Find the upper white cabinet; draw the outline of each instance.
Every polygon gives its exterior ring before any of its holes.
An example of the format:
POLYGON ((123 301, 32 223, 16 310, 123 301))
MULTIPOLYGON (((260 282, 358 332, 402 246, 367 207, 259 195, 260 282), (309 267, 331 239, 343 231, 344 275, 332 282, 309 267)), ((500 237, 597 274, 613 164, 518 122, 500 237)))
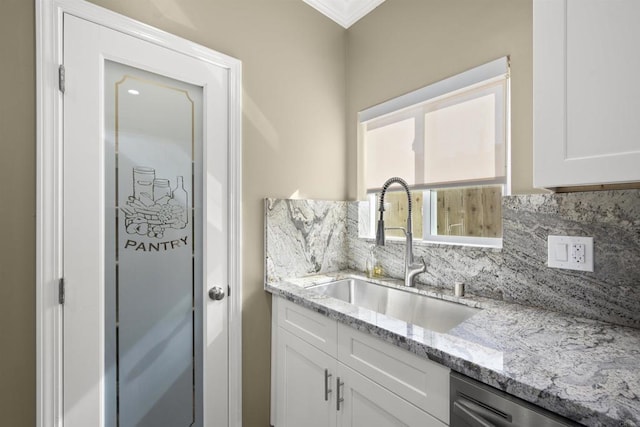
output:
POLYGON ((638 46, 640 39, 640 0, 533 0, 534 24, 534 186, 550 188, 555 187, 634 182, 640 180, 640 50, 638 46))

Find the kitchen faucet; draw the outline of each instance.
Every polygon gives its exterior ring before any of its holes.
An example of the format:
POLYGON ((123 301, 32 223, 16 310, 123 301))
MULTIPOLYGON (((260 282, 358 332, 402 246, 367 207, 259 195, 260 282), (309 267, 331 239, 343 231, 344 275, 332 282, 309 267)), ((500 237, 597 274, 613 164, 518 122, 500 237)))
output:
POLYGON ((402 186, 406 192, 408 200, 408 212, 406 229, 401 227, 390 227, 385 229, 399 229, 404 232, 406 239, 405 264, 404 269, 404 285, 413 288, 415 276, 426 271, 426 264, 423 257, 422 263, 416 263, 413 258, 412 219, 412 203, 410 191, 406 182, 402 179, 398 177, 392 177, 384 183, 380 197, 379 210, 380 213, 377 227, 376 238, 376 245, 381 246, 385 246, 385 231, 383 215, 384 213, 384 201, 385 193, 392 184, 396 183, 402 186))

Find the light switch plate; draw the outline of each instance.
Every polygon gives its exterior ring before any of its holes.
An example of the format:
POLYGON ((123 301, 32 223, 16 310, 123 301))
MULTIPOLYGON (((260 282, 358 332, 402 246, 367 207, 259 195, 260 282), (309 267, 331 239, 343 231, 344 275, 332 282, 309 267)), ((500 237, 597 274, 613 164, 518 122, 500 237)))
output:
POLYGON ((548 235, 548 267, 593 272, 594 261, 593 252, 593 237, 563 236, 554 236, 548 235))

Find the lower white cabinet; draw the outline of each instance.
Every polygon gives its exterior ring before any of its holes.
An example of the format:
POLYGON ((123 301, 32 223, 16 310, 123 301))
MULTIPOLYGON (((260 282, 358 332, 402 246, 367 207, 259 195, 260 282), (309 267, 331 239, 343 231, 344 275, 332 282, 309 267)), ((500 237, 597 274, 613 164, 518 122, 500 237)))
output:
POLYGON ((330 356, 283 329, 279 328, 277 332, 276 371, 276 388, 277 398, 275 402, 277 423, 277 427, 330 427, 336 425, 336 414, 335 399, 333 392, 337 361, 330 356))
POLYGON ((405 400, 352 369, 338 362, 336 386, 339 385, 339 398, 343 399, 337 409, 338 427, 393 427, 397 426, 420 427, 443 427, 447 425, 426 412, 419 409, 405 400))
POLYGON ((272 424, 276 427, 372 427, 400 426, 441 427, 448 425, 449 397, 448 369, 358 331, 338 325, 336 321, 280 298, 274 297, 272 341, 272 424), (328 331, 330 340, 321 337, 318 331, 328 331), (348 345, 337 346, 340 340, 348 345), (358 351, 345 351, 347 347, 358 351), (369 366, 369 370, 360 367, 369 366))

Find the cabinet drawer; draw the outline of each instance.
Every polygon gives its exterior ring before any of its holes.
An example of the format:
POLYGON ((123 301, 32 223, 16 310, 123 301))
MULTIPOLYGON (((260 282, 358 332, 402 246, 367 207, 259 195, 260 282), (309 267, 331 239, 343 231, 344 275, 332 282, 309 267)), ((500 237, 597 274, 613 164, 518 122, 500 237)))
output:
POLYGON ((338 360, 388 389, 394 393, 433 415, 445 423, 449 424, 449 369, 371 336, 358 331, 343 324, 338 324, 338 360))
POLYGON ((283 328, 296 336, 334 357, 337 357, 337 321, 331 319, 308 309, 281 298, 273 298, 274 310, 278 317, 278 326, 283 328))

